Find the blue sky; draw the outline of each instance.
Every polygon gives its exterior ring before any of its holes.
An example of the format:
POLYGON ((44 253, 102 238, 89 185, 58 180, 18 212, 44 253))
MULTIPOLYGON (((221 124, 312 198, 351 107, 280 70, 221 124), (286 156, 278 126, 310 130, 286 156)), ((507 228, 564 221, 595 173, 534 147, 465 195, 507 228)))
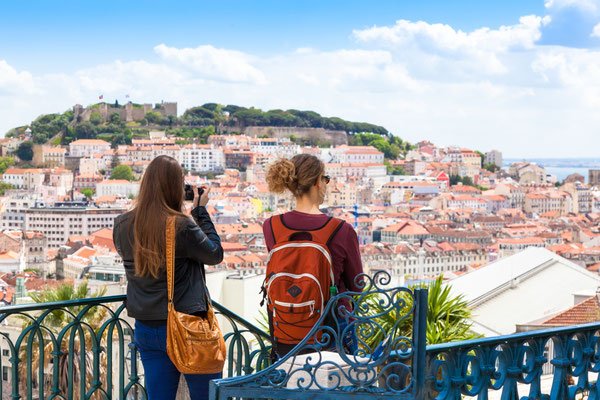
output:
POLYGON ((162 99, 179 101, 181 113, 185 107, 210 101, 270 107, 313 109, 324 114, 377 123, 410 140, 430 139, 442 145, 454 144, 487 149, 498 148, 510 156, 600 156, 599 146, 581 148, 581 141, 598 145, 598 118, 590 114, 598 106, 598 46, 600 42, 600 0, 446 1, 178 1, 105 1, 13 1, 0 3, 0 73, 0 119, 0 133, 15 125, 25 124, 41 113, 62 111, 75 103, 90 104, 101 93, 111 100, 131 93, 135 101, 154 102, 162 99), (580 144, 557 145, 567 130, 580 144), (541 135, 549 139, 541 143, 534 137, 541 135))
POLYGON ((147 57, 155 44, 164 43, 178 47, 194 47, 200 44, 211 44, 216 47, 233 48, 260 55, 269 55, 292 51, 300 47, 312 47, 329 50, 352 45, 351 34, 353 29, 367 28, 374 25, 391 25, 399 18, 445 23, 464 30, 471 30, 483 26, 496 26, 517 21, 521 15, 534 14, 543 11, 542 1, 512 0, 494 2, 480 1, 448 0, 426 1, 391 0, 373 2, 352 0, 334 1, 311 0, 231 1, 152 1, 93 0, 87 1, 13 1, 0 3, 0 36, 11 40, 0 40, 0 54, 11 60, 14 66, 32 71, 61 72, 117 59, 127 60, 147 57))

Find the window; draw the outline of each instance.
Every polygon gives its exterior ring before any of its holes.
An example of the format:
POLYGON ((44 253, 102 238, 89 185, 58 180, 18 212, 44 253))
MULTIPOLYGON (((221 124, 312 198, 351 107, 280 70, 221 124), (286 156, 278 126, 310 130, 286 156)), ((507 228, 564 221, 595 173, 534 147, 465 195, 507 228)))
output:
POLYGON ((10 353, 9 349, 2 349, 2 354, 3 356, 7 356, 7 358, 10 354, 10 353))
POLYGON ((9 371, 8 367, 7 366, 3 366, 2 369, 2 377, 3 381, 8 381, 9 371))

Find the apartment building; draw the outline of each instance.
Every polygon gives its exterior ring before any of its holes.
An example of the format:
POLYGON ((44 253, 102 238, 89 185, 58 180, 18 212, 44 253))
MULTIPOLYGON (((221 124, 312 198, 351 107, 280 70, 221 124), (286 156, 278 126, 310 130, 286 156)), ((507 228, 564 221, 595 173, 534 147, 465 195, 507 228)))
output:
POLYGON ((3 230, 9 229, 10 230, 21 230, 25 229, 25 211, 34 205, 38 197, 29 193, 17 192, 5 198, 2 206, 0 209, 0 225, 3 230))
POLYGON ((101 154, 111 149, 110 143, 103 140, 97 139, 80 139, 74 141, 69 144, 69 155, 72 157, 89 157, 95 154, 101 154))
POLYGON ((331 159, 330 163, 362 163, 383 164, 384 160, 384 154, 372 146, 351 146, 343 145, 341 146, 333 147, 328 150, 331 159))
POLYGON ((550 212, 557 212, 560 214, 570 212, 570 196, 565 196, 564 192, 551 191, 549 192, 533 192, 525 194, 525 200, 523 210, 527 213, 541 215, 550 212))
POLYGON ((524 238, 502 238, 498 239, 499 256, 502 258, 515 254, 524 250, 530 247, 545 247, 546 243, 544 239, 540 237, 528 237, 524 238))
POLYGON ((394 281, 402 281, 406 274, 413 277, 426 276, 434 277, 444 273, 460 271, 486 264, 488 260, 488 255, 484 248, 476 244, 464 243, 438 243, 431 241, 425 241, 422 246, 404 243, 396 245, 377 243, 364 246, 362 252, 362 258, 365 270, 372 274, 381 270, 387 271, 392 277, 394 281))
POLYGON ((42 162, 45 167, 64 167, 65 161, 66 149, 64 148, 58 147, 42 146, 42 162))
POLYGON ((404 241, 415 243, 429 238, 430 236, 429 231, 422 225, 416 221, 410 220, 391 225, 386 227, 381 230, 381 241, 385 243, 397 243, 404 241))
POLYGON ((103 208, 83 202, 58 202, 51 206, 46 206, 41 203, 36 204, 25 211, 25 229, 41 232, 46 235, 48 242, 48 247, 55 248, 65 244, 71 235, 87 236, 94 232, 103 228, 112 228, 115 218, 119 215, 127 211, 124 207, 105 207, 103 208))
POLYGON ((256 154, 248 148, 244 148, 240 149, 227 149, 223 151, 224 155, 225 163, 225 167, 239 170, 244 171, 251 165, 255 163, 256 154))
POLYGON ((181 147, 179 159, 184 168, 189 171, 196 172, 220 172, 224 170, 225 166, 225 156, 223 150, 212 145, 202 145, 193 144, 181 147))
POLYGON ((490 164, 494 165, 499 168, 502 168, 503 164, 503 157, 501 152, 497 150, 490 150, 492 151, 486 153, 485 156, 485 164, 490 164))
POLYGON ((593 186, 600 187, 600 169, 590 169, 588 172, 588 181, 589 185, 593 186))
POLYGON ((251 138, 249 141, 251 151, 258 154, 263 154, 272 156, 290 158, 300 153, 300 146, 292 142, 287 138, 251 138))
POLYGON ((115 196, 132 197, 137 196, 139 192, 140 182, 132 182, 125 180, 104 180, 96 184, 96 196, 100 197, 103 196, 115 196))
POLYGON ((2 176, 3 181, 10 184, 15 188, 19 189, 34 190, 42 185, 45 177, 42 169, 8 168, 2 176))

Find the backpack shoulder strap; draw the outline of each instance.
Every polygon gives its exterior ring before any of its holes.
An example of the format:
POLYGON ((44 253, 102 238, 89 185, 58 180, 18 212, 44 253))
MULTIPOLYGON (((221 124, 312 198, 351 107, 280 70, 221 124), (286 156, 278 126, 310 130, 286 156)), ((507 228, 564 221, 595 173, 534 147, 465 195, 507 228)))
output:
POLYGON ((271 230, 274 241, 274 245, 282 242, 288 241, 293 234, 298 232, 287 227, 284 223, 281 215, 277 215, 270 218, 270 222, 271 230))
POLYGON ((343 226, 345 222, 340 219, 331 217, 328 221, 323 227, 317 230, 310 232, 312 236, 312 241, 326 246, 330 246, 329 245, 335 236, 343 226))

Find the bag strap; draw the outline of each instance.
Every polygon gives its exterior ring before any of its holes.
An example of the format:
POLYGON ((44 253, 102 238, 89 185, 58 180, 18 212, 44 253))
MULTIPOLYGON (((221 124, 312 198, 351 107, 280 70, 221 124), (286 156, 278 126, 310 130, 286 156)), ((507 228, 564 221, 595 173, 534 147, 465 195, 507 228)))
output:
MULTIPOLYGON (((167 217, 165 234, 166 236, 166 251, 165 253, 167 272, 168 309, 171 310, 173 307, 174 285, 175 261, 175 250, 176 228, 176 215, 167 217)), ((204 271, 203 268, 201 272, 203 280, 207 311, 209 311, 212 307, 210 295, 209 294, 204 271)))
POLYGON ((174 284, 174 273, 175 265, 174 267, 175 255, 175 216, 169 216, 167 217, 165 233, 166 239, 166 247, 165 252, 167 275, 168 306, 169 311, 173 308, 174 284))
POLYGON ((328 246, 339 230, 342 228, 344 221, 337 218, 329 217, 325 224, 317 229, 309 230, 296 230, 286 225, 282 214, 271 218, 270 224, 275 244, 292 240, 294 235, 300 233, 304 236, 310 237, 310 241, 323 245, 328 246))

